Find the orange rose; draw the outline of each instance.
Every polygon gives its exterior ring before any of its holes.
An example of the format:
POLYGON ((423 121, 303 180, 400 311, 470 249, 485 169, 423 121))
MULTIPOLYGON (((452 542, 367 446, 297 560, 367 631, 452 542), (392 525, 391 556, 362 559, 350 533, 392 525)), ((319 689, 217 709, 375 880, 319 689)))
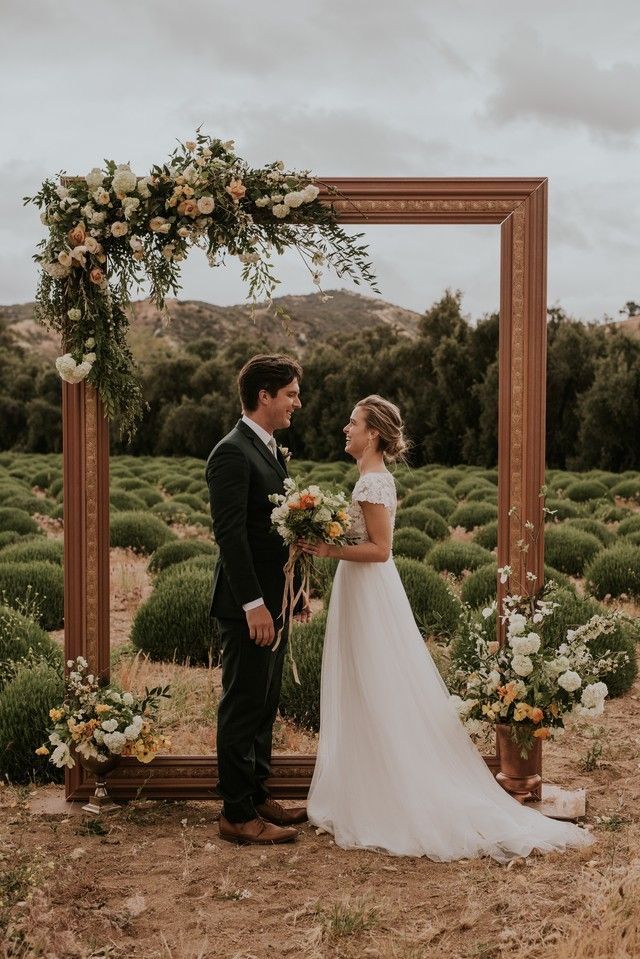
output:
POLYGON ((538 723, 542 721, 544 714, 543 710, 539 707, 532 707, 530 714, 530 718, 534 723, 538 723))
POLYGON ((237 202, 246 195, 246 188, 242 182, 234 179, 230 183, 226 188, 226 192, 228 192, 234 200, 236 202, 237 202))
POLYGON ((189 216, 193 218, 199 215, 198 207, 196 202, 190 199, 186 199, 179 204, 178 209, 178 213, 183 216, 189 216))
POLYGON ((86 230, 83 223, 78 223, 68 234, 69 244, 74 247, 84 244, 86 236, 86 230))
POLYGON ((89 277, 91 282, 97 285, 102 285, 105 280, 105 276, 102 270, 98 267, 94 267, 90 272, 89 277))
POLYGON ((311 509, 315 508, 316 504, 316 500, 314 496, 310 494, 303 494, 300 498, 300 509, 311 509))
POLYGON ((540 727, 534 731, 533 736, 540 739, 547 740, 551 735, 551 730, 547 727, 540 727))

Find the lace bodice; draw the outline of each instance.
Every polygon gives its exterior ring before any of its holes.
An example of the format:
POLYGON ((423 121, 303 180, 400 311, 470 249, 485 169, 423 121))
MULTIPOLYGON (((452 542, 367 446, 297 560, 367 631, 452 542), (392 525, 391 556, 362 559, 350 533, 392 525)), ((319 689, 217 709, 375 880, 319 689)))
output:
POLYGON ((359 503, 366 502, 384 505, 391 513, 392 527, 394 523, 397 503, 395 483, 392 475, 387 472, 376 473, 370 472, 361 476, 356 483, 352 493, 352 501, 349 508, 349 512, 351 519, 351 526, 349 532, 349 541, 355 544, 368 542, 368 534, 362 509, 359 503))

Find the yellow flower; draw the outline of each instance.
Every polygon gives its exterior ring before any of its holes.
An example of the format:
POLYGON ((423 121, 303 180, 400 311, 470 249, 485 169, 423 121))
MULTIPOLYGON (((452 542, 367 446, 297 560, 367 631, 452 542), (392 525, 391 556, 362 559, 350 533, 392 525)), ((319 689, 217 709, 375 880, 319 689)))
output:
POLYGON ((41 746, 35 750, 35 754, 38 755, 42 756, 49 755, 49 751, 47 747, 43 745, 41 746))
POLYGON ((329 538, 333 539, 337 538, 343 534, 344 530, 341 524, 337 522, 331 522, 326 528, 326 533, 329 538))
POLYGON ((111 707, 106 704, 96 704, 95 709, 96 713, 101 714, 106 713, 111 711, 111 707))
POLYGON ((514 713, 514 720, 518 722, 530 717, 531 709, 527 703, 521 702, 516 705, 514 713))
POLYGON ((53 708, 49 711, 50 718, 55 722, 56 722, 62 719, 64 715, 64 708, 61 709, 53 708))
POLYGON ((348 513, 344 510, 339 510, 336 515, 337 515, 338 522, 343 523, 347 522, 349 518, 348 513))

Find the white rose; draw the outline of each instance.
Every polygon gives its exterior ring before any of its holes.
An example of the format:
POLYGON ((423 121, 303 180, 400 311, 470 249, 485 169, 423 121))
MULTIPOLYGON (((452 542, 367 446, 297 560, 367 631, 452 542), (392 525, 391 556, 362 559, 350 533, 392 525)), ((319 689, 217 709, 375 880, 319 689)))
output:
POLYGON ((71 308, 66 312, 68 317, 71 322, 76 323, 80 321, 82 315, 80 309, 75 308, 71 308))
POLYGON ((86 236, 84 244, 89 253, 94 254, 98 252, 99 244, 93 236, 86 236))
POLYGON ((128 231, 128 226, 125 222, 119 221, 115 221, 111 226, 111 232, 114 237, 118 238, 124 236, 128 231))
POLYGON ((75 764, 67 745, 62 743, 55 748, 50 757, 50 761, 58 768, 65 766, 69 768, 73 768, 75 764))
POLYGON ((136 189, 138 194, 142 199, 146 199, 150 197, 149 182, 149 178, 145 177, 138 180, 136 189))
POLYGON ((93 168, 85 178, 87 185, 90 191, 94 191, 101 186, 104 181, 105 177, 104 173, 98 168, 93 168))
POLYGON ((192 185, 197 181, 198 177, 198 171, 193 164, 190 164, 184 169, 182 174, 187 184, 192 185))
POLYGON ((162 217, 157 216, 152 218, 149 222, 149 227, 152 232, 163 233, 168 233, 171 226, 169 222, 162 217))
POLYGON ((71 266, 72 260, 71 254, 66 251, 61 251, 57 256, 58 261, 63 267, 67 267, 71 266))
POLYGON ((528 656, 520 655, 514 655, 511 665, 515 673, 520 676, 528 676, 533 670, 533 664, 531 660, 528 656))
POLYGON ((123 210, 125 219, 130 219, 133 214, 139 207, 141 202, 139 198, 135 197, 126 197, 123 202, 123 210))
POLYGON ((100 205, 107 205, 110 201, 110 195, 108 191, 102 187, 99 187, 92 195, 95 202, 100 205))
POLYGON ((136 188, 137 184, 137 178, 128 165, 120 165, 117 168, 112 180, 112 189, 118 194, 125 194, 133 192, 136 188))
POLYGON ((296 208, 302 205, 304 201, 304 194, 298 191, 294 191, 285 195, 284 200, 285 204, 292 208, 296 208))
POLYGON ((490 694, 496 691, 501 684, 501 676, 497 670, 492 670, 489 674, 487 679, 486 688, 486 692, 490 694))
POLYGON ((102 225, 105 221, 107 215, 105 211, 96 211, 91 214, 89 218, 91 223, 96 226, 102 225))
POLYGON ((302 192, 303 200, 306 203, 311 202, 316 199, 320 191, 318 187, 312 184, 308 184, 302 192))
POLYGON ((42 269, 54 279, 62 279, 69 275, 70 267, 65 267, 61 264, 57 262, 50 263, 42 264, 42 269))
POLYGON ((197 204, 198 209, 201 213, 206 215, 211 213, 213 211, 215 204, 214 199, 210 196, 206 196, 198 199, 197 204))
MULTIPOLYGON (((133 705, 134 699, 133 695, 129 692, 124 692, 122 695, 122 701, 125 705, 129 706, 133 705)), ((141 717, 136 717, 136 719, 140 719, 140 724, 142 724, 142 720, 141 717)))
POLYGON ((83 355, 83 363, 88 363, 93 364, 96 360, 96 355, 94 352, 90 352, 83 355))
POLYGON ((573 692, 580 688, 582 681, 578 673, 572 670, 567 670, 558 677, 557 681, 559 686, 569 692, 573 692))
POLYGON ((162 254, 165 259, 169 260, 173 259, 174 253, 175 252, 173 244, 166 244, 162 249, 162 254))
POLYGON ((291 209, 285 204, 275 204, 272 208, 272 213, 278 218, 282 219, 288 215, 291 209))
POLYGON ((260 208, 268 206, 271 202, 270 196, 263 196, 255 200, 255 205, 260 208))
POLYGON ((183 226, 178 229, 178 235, 182 238, 186 238, 189 236, 190 232, 188 228, 183 226))
POLYGON ((56 187, 56 193, 61 200, 66 198, 69 194, 69 189, 63 186, 64 185, 60 185, 56 187))

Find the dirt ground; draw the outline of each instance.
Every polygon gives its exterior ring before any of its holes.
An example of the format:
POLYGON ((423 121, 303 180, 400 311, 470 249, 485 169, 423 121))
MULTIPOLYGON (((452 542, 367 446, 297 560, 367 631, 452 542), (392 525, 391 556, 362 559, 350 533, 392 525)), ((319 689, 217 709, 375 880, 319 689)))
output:
MULTIPOLYGON (((587 826, 598 839, 591 849, 514 861, 505 867, 485 859, 446 864, 336 848, 331 837, 305 825, 294 845, 278 847, 236 847, 220 840, 217 829, 218 802, 133 801, 112 816, 97 821, 86 818, 77 805, 64 805, 61 787, 0 787, 0 958, 97 959, 276 959, 281 956, 308 959, 582 959, 621 959, 640 956, 640 681, 627 695, 610 703, 596 726, 576 721, 561 740, 544 746, 544 780, 569 788, 587 788, 587 826)), ((131 615, 149 589, 145 560, 114 550, 112 642, 126 642, 131 615)), ((285 752, 296 747, 284 731, 279 745, 285 752)))

